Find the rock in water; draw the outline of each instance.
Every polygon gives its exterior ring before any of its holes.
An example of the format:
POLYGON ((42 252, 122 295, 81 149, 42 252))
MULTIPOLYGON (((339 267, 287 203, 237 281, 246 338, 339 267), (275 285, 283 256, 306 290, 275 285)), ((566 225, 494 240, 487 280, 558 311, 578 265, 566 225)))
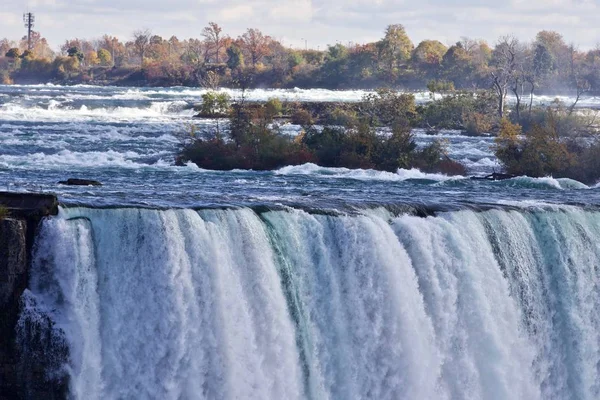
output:
POLYGON ((63 185, 82 186, 103 186, 101 185, 103 184, 98 181, 86 179, 81 179, 71 178, 65 181, 59 181, 58 183, 63 185))

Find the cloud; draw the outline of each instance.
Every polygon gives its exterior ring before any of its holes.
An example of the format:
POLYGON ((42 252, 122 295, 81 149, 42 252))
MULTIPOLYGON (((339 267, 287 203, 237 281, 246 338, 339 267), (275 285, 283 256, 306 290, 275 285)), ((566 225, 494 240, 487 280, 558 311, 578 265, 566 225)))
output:
MULTIPOLYGON (((592 48, 600 39, 600 30, 597 23, 600 18, 600 7, 597 0, 510 0, 503 2, 488 0, 422 0, 417 2, 404 0, 157 0, 29 0, 29 8, 37 17, 36 28, 57 47, 66 39, 72 37, 95 38, 107 32, 127 40, 135 29, 146 27, 165 37, 175 35, 181 38, 199 37, 203 26, 212 21, 219 23, 227 34, 234 36, 242 34, 247 28, 257 27, 267 34, 299 47, 304 44, 301 38, 305 38, 310 46, 315 47, 338 42, 360 42, 376 40, 382 36, 387 24, 402 23, 415 43, 425 39, 436 39, 448 44, 455 42, 462 36, 485 39, 493 44, 499 35, 514 34, 523 40, 531 40, 539 30, 556 30, 563 34, 567 41, 576 43, 582 48, 592 48)), ((2 0, 0 36, 15 39, 24 35, 20 17, 27 7, 22 0, 2 0)))

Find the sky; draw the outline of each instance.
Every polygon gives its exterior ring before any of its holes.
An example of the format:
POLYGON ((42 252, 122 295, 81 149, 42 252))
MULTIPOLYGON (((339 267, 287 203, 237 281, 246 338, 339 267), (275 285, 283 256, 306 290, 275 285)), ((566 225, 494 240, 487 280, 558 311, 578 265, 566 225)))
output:
POLYGON ((511 0, 499 1, 477 0, 211 0, 0 0, 0 38, 18 39, 25 34, 22 19, 23 12, 30 11, 36 15, 36 30, 49 40, 52 47, 56 49, 68 38, 97 38, 106 33, 116 36, 123 40, 129 40, 134 30, 148 28, 155 34, 168 38, 174 35, 181 39, 200 37, 202 29, 211 20, 222 26, 225 33, 234 37, 240 35, 248 28, 259 28, 262 32, 282 41, 285 46, 323 48, 330 43, 364 43, 381 39, 386 25, 401 23, 415 44, 425 39, 436 39, 447 45, 453 44, 463 36, 484 40, 493 45, 501 35, 512 34, 525 41, 531 41, 539 30, 554 30, 560 32, 568 43, 574 43, 581 50, 593 49, 600 41, 600 0, 511 0))

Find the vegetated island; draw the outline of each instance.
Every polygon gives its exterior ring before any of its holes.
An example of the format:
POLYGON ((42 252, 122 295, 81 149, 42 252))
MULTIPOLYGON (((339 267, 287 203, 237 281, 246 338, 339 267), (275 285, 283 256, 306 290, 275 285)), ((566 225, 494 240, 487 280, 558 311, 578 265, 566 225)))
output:
POLYGON ((413 94, 399 93, 389 89, 381 89, 376 92, 368 94, 358 103, 334 104, 284 103, 274 98, 264 103, 248 102, 243 98, 233 103, 227 94, 222 92, 207 92, 203 97, 198 116, 206 118, 228 118, 228 123, 217 122, 215 127, 201 129, 192 124, 189 134, 177 159, 178 164, 192 162, 202 168, 217 170, 245 169, 268 170, 311 162, 321 166, 372 169, 394 172, 401 168, 417 168, 425 172, 453 175, 465 175, 467 171, 463 165, 448 157, 446 144, 443 139, 437 139, 425 147, 417 147, 413 135, 413 128, 424 128, 433 134, 442 129, 460 129, 472 135, 496 133, 495 152, 508 174, 517 175, 566 177, 590 184, 595 183, 600 179, 600 140, 597 134, 596 113, 590 110, 575 110, 574 104, 568 106, 558 101, 547 107, 519 104, 506 108, 492 91, 448 92, 426 104, 417 105, 413 94), (281 132, 280 120, 288 120, 302 128, 300 134, 294 137, 281 132))

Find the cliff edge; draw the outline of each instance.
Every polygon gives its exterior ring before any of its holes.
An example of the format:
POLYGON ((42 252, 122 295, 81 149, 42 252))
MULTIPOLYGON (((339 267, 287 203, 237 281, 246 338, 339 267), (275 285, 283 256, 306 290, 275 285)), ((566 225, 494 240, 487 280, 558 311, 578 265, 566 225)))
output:
MULTIPOLYGON (((58 201, 55 195, 23 193, 0 192, 0 244, 0 399, 12 399, 37 398, 54 399, 62 397, 55 388, 43 387, 44 378, 38 380, 39 386, 34 382, 25 382, 21 378, 23 371, 19 371, 19 355, 16 346, 16 332, 15 328, 19 318, 21 304, 20 299, 28 285, 31 254, 39 222, 44 218, 58 213, 58 201)), ((36 371, 28 371, 27 376, 35 375, 36 371)))

